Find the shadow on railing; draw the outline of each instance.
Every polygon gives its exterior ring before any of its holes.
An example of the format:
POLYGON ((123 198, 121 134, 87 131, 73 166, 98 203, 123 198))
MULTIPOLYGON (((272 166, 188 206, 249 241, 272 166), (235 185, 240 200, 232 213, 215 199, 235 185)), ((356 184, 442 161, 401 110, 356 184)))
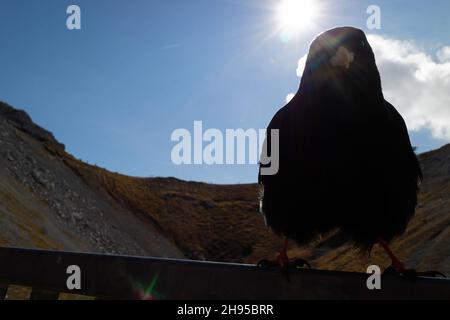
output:
POLYGON ((66 293, 94 297, 98 299, 144 299, 149 300, 172 299, 308 299, 450 299, 450 280, 444 279, 419 278, 414 281, 392 276, 382 276, 382 290, 368 290, 366 283, 368 275, 360 273, 338 272, 314 270, 299 270, 291 273, 289 283, 278 270, 267 270, 251 265, 123 256, 9 248, 0 248, 0 299, 4 299, 9 285, 32 287, 30 299, 58 299, 60 293, 66 293))

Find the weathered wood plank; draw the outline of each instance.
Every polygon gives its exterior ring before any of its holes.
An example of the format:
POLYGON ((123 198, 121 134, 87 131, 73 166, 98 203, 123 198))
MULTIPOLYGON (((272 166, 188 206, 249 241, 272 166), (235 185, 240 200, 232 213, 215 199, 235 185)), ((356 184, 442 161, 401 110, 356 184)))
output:
POLYGON ((382 277, 382 290, 368 290, 366 284, 368 275, 359 273, 337 272, 314 270, 302 270, 291 272, 289 282, 276 270, 264 270, 250 265, 136 257, 105 255, 8 248, 0 248, 0 283, 14 284, 55 291, 71 293, 108 299, 137 299, 141 298, 154 299, 450 299, 450 280, 442 279, 419 278, 413 281, 388 275, 382 277), (73 264, 81 268, 81 290, 71 290, 65 285, 68 277, 67 268, 73 264))
POLYGON ((55 291, 42 289, 38 288, 33 288, 30 295, 30 300, 58 300, 59 294, 59 292, 55 291))

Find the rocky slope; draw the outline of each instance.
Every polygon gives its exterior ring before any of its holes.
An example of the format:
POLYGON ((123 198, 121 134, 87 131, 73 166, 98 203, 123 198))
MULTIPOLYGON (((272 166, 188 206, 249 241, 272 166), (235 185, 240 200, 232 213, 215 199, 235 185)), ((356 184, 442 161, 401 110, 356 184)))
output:
MULTIPOLYGON (((282 242, 267 229, 258 213, 257 185, 216 185, 183 181, 172 178, 134 178, 110 172, 104 169, 81 162, 66 152, 63 145, 56 141, 51 133, 35 125, 27 115, 4 104, 0 104, 0 245, 66 249, 73 250, 176 257, 185 257, 193 259, 242 262, 255 262, 263 258, 273 258, 282 242)), ((450 145, 420 156, 425 175, 417 215, 411 222, 407 232, 393 243, 392 247, 410 266, 422 269, 436 269, 450 274, 450 145)), ((329 247, 333 239, 330 235, 304 248, 290 247, 290 254, 308 259, 316 268, 363 271, 370 264, 376 263, 384 267, 390 263, 376 246, 370 257, 359 254, 346 245, 333 250, 329 247)))
POLYGON ((52 134, 34 124, 25 112, 17 110, 3 103, 0 106, 0 245, 9 246, 32 247, 128 254, 182 257, 183 255, 177 247, 160 234, 153 224, 136 216, 133 212, 117 203, 107 194, 95 191, 86 186, 85 182, 71 170, 54 151, 64 153, 64 146, 56 141, 52 134))

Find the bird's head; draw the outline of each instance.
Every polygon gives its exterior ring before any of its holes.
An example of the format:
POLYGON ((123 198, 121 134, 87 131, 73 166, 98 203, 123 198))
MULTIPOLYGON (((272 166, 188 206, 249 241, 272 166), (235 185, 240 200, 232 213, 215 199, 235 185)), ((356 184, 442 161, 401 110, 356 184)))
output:
POLYGON ((313 87, 312 89, 317 88, 330 87, 347 93, 350 85, 352 89, 366 91, 367 87, 381 91, 381 83, 379 73, 377 68, 373 51, 363 31, 353 27, 338 27, 327 31, 317 36, 311 44, 302 78, 301 88, 306 89, 313 87))

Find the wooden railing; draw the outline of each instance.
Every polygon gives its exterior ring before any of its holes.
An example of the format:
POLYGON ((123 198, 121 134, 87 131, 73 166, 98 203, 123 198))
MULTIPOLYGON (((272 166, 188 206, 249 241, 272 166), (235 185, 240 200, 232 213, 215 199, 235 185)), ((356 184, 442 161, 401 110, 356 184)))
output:
POLYGON ((10 248, 0 248, 0 299, 4 299, 9 285, 32 287, 30 299, 58 299, 60 292, 94 297, 98 299, 283 299, 450 299, 450 280, 445 279, 423 278, 412 280, 386 275, 381 278, 381 290, 368 290, 366 282, 369 275, 360 273, 337 272, 314 270, 301 270, 290 272, 290 282, 277 270, 262 269, 252 265, 192 261, 152 258, 64 252, 10 248), (69 278, 75 274, 67 271, 70 266, 79 266, 80 289, 68 287, 67 283, 69 278))

